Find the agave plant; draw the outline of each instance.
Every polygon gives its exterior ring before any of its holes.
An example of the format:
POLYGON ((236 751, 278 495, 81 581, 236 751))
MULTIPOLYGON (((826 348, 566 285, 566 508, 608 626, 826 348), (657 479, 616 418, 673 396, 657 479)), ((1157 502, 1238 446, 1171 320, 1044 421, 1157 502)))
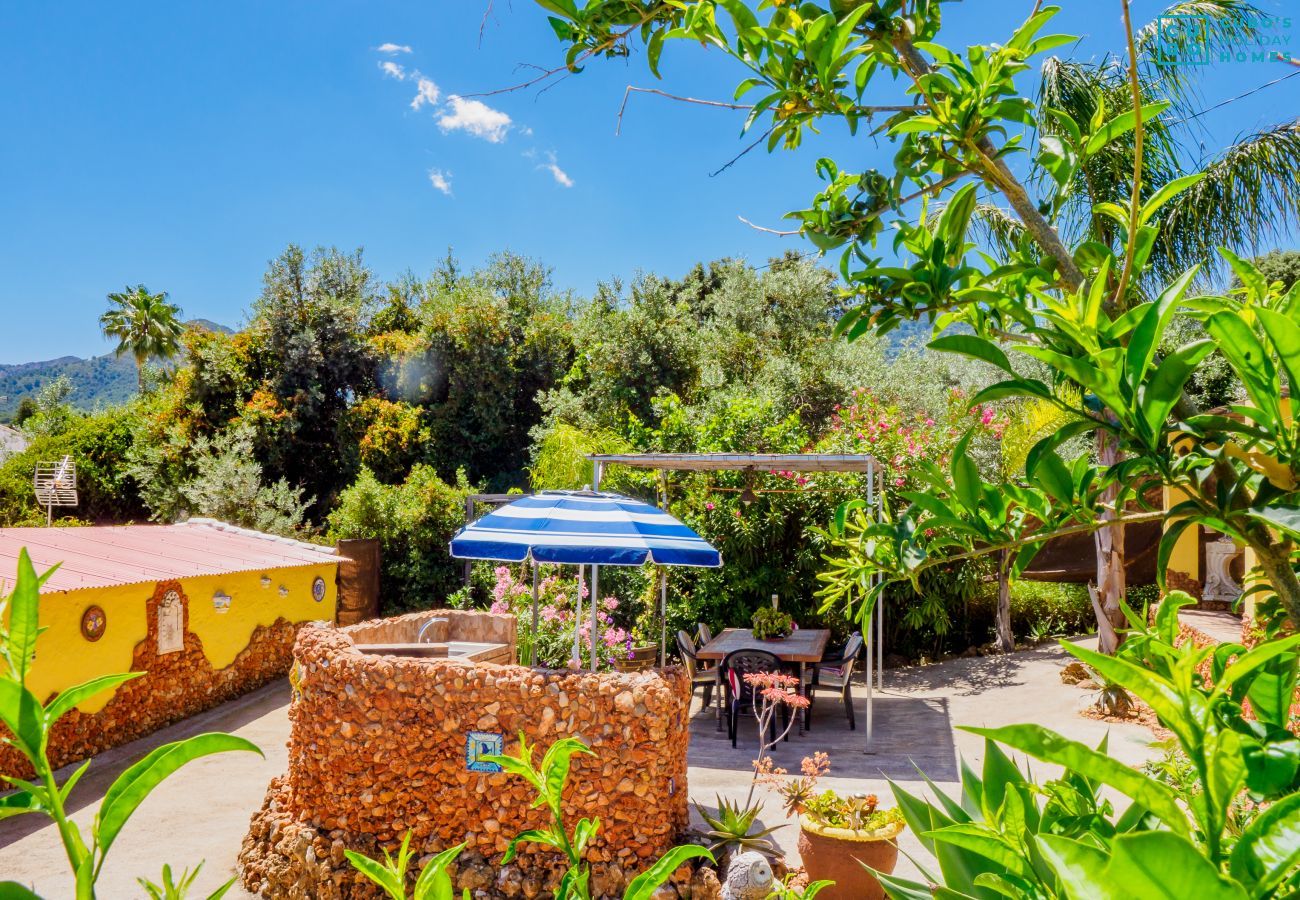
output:
POLYGON ((786 826, 781 825, 755 830, 755 822, 763 807, 763 803, 752 801, 742 804, 717 795, 717 814, 711 813, 697 802, 693 804, 706 825, 705 837, 712 841, 710 850, 716 852, 720 850, 729 853, 753 850, 769 854, 776 850, 769 836, 777 829, 786 826))

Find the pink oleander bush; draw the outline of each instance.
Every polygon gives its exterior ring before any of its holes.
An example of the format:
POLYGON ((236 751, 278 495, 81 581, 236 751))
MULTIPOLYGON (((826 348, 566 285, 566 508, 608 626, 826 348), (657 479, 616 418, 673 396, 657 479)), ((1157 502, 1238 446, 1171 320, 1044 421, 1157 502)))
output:
MULTIPOLYGON (((521 663, 527 663, 535 646, 538 665, 549 668, 586 667, 590 661, 591 606, 589 585, 583 583, 580 592, 576 575, 566 576, 558 567, 542 566, 538 593, 538 626, 534 633, 532 626, 532 573, 530 567, 501 565, 494 570, 495 580, 490 611, 497 614, 514 613, 518 622, 518 658, 521 663), (576 656, 574 640, 575 618, 577 624, 578 644, 576 656)), ((598 631, 597 666, 598 670, 611 670, 615 658, 632 658, 633 637, 628 631, 615 625, 614 612, 620 608, 620 600, 611 594, 600 598, 597 610, 598 631)))

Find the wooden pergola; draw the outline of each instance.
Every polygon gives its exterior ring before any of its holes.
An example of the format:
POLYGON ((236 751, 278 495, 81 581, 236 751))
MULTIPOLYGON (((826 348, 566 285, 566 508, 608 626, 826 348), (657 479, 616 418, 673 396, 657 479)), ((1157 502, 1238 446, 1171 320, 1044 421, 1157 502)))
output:
MULTIPOLYGON (((883 501, 883 471, 875 458, 869 454, 817 454, 723 453, 626 453, 622 454, 590 454, 585 457, 593 463, 593 489, 598 491, 606 466, 619 465, 631 468, 656 470, 661 473, 661 508, 667 505, 666 477, 669 471, 706 472, 713 471, 828 473, 855 473, 868 475, 867 498, 869 506, 878 511, 883 501)), ((867 676, 866 753, 873 753, 873 696, 876 689, 883 688, 883 603, 877 602, 874 617, 868 621, 864 636, 868 657, 867 676), (874 648, 875 666, 871 665, 874 648)), ((667 587, 665 578, 661 583, 661 622, 666 622, 667 587)), ((598 575, 593 566, 593 596, 598 575)), ((666 641, 666 632, 661 638, 661 655, 666 641)))

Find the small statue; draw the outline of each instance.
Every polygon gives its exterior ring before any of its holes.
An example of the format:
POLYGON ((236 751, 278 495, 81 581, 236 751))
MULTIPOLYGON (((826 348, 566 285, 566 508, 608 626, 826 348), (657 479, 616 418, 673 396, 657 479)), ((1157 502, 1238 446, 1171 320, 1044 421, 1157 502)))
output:
POLYGON ((761 852, 747 851, 731 856, 721 894, 722 900, 763 900, 771 894, 774 882, 772 867, 768 859, 761 852))

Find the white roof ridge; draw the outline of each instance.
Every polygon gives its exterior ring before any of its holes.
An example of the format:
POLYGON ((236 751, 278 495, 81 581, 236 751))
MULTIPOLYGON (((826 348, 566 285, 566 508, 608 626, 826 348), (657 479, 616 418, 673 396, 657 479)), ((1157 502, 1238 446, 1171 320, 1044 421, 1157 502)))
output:
POLYGON ((275 542, 333 556, 337 555, 338 551, 336 547, 314 544, 283 536, 234 525, 214 518, 202 517, 193 517, 176 525, 185 527, 192 526, 214 528, 212 529, 275 542))

